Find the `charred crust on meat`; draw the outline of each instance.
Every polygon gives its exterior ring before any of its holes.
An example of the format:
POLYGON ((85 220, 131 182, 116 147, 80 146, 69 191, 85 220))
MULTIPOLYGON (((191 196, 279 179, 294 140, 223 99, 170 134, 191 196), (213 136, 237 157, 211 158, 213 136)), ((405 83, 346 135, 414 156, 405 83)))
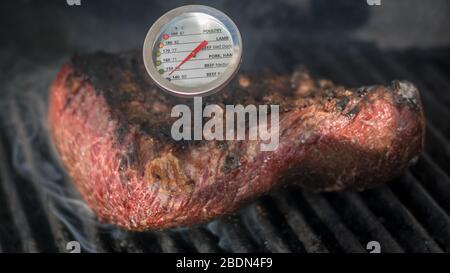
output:
POLYGON ((228 145, 227 141, 218 141, 218 147, 222 150, 224 150, 228 149, 229 145, 228 145))
MULTIPOLYGON (((154 84, 145 71, 142 61, 138 56, 137 52, 132 51, 127 53, 117 54, 98 53, 85 56, 75 55, 72 59, 72 65, 76 74, 94 86, 94 90, 103 97, 110 106, 112 118, 118 121, 117 132, 117 141, 122 144, 125 134, 133 127, 137 127, 142 133, 158 142, 162 145, 170 142, 177 149, 185 147, 202 145, 197 141, 186 141, 172 142, 170 131, 171 121, 167 114, 171 107, 179 103, 192 104, 191 100, 182 99, 167 95, 154 84)), ((204 98, 204 104, 218 104, 223 107, 227 104, 280 104, 280 113, 286 113, 294 109, 300 109, 315 105, 324 98, 330 102, 334 102, 336 110, 348 116, 354 116, 358 114, 361 107, 360 102, 366 100, 369 93, 376 89, 375 87, 364 87, 348 90, 327 80, 313 80, 305 68, 300 68, 288 76, 282 75, 258 76, 247 74, 241 74, 233 80, 227 88, 234 91, 226 91, 204 98), (357 103, 349 103, 358 98, 363 99, 357 103), (264 88, 267 92, 260 92, 264 88)), ((398 104, 406 103, 411 106, 417 106, 417 102, 413 94, 411 85, 404 82, 395 82, 392 86, 396 95, 395 99, 398 104)))
POLYGON ((354 106, 351 110, 346 113, 346 115, 350 117, 354 116, 358 114, 360 110, 360 108, 359 104, 358 104, 354 106))
POLYGON ((363 97, 364 97, 370 92, 371 88, 367 87, 361 87, 356 89, 356 94, 357 92, 358 96, 362 98, 363 97))
POLYGON ((350 100, 350 98, 348 97, 344 97, 343 99, 339 100, 336 104, 336 106, 337 110, 341 112, 344 111, 346 107, 350 100))
POLYGON ((193 180, 188 178, 181 166, 181 164, 178 159, 172 153, 168 153, 152 160, 146 165, 145 170, 145 181, 150 184, 156 184, 159 186, 159 190, 168 193, 184 193, 189 192, 193 190, 194 184, 193 180))
POLYGON ((237 154, 231 153, 226 156, 224 162, 222 166, 222 171, 226 173, 227 172, 229 172, 239 167, 240 163, 239 157, 237 154))
POLYGON ((393 81, 391 85, 391 89, 393 90, 395 97, 395 102, 400 105, 406 105, 416 110, 420 110, 419 95, 417 88, 411 83, 407 81, 393 81))
POLYGON ((404 170, 419 154, 423 146, 424 118, 418 91, 408 82, 398 82, 388 86, 377 86, 349 89, 326 80, 313 79, 306 71, 297 71, 292 74, 240 74, 221 92, 205 98, 203 103, 221 105, 280 104, 280 144, 274 152, 262 152, 258 145, 259 141, 205 141, 173 140, 169 130, 174 119, 169 116, 172 106, 182 103, 192 106, 192 99, 181 99, 166 94, 156 86, 146 72, 140 52, 114 54, 101 53, 74 57, 71 63, 64 66, 52 87, 49 114, 51 134, 65 166, 87 203, 102 220, 133 230, 161 229, 182 225, 193 225, 236 210, 241 204, 282 185, 287 178, 295 178, 297 185, 316 191, 363 189, 387 182, 404 170))

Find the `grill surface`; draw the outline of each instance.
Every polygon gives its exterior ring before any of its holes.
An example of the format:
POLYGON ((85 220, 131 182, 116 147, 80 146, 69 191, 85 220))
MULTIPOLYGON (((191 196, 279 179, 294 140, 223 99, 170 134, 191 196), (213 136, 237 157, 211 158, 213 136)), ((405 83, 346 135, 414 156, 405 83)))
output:
POLYGON ((406 79, 417 85, 421 93, 427 119, 425 151, 417 163, 396 180, 384 186, 362 192, 349 191, 337 193, 315 194, 296 188, 287 188, 261 198, 234 214, 197 227, 140 233, 129 232, 99 223, 81 200, 55 158, 47 135, 45 118, 47 89, 62 61, 57 61, 52 66, 40 67, 14 57, 2 56, 2 85, 7 91, 1 101, 0 168, 0 252, 66 252, 66 242, 78 239, 84 251, 101 252, 109 251, 124 252, 305 252, 365 252, 368 241, 379 241, 383 252, 450 252, 450 169, 448 163, 450 159, 450 82, 447 77, 450 66, 450 49, 393 51, 382 51, 369 45, 359 44, 351 47, 318 46, 298 46, 299 50, 279 47, 268 50, 268 54, 281 54, 279 64, 274 64, 275 70, 283 71, 302 63, 317 76, 329 78, 340 84, 355 86, 389 82, 394 79, 406 79))

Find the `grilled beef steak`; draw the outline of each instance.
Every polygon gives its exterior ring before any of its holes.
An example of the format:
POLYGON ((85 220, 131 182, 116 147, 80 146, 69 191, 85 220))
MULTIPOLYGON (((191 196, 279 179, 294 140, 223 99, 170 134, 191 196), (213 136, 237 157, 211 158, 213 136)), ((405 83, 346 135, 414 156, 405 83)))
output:
POLYGON ((98 53, 86 56, 76 56, 62 68, 51 89, 49 119, 52 138, 63 163, 87 203, 103 221, 133 230, 142 230, 200 223, 232 211, 244 203, 281 185, 296 184, 312 190, 321 191, 341 190, 347 188, 363 189, 385 183, 401 173, 420 152, 423 146, 424 120, 418 90, 409 82, 395 82, 388 86, 376 86, 348 89, 325 80, 313 80, 305 71, 297 71, 290 75, 238 75, 221 93, 203 99, 205 104, 215 103, 221 105, 280 104, 279 146, 272 152, 260 151, 260 141, 174 141, 169 133, 174 119, 170 117, 171 108, 178 103, 191 104, 193 100, 173 97, 158 89, 146 73, 138 52, 117 55, 98 53))

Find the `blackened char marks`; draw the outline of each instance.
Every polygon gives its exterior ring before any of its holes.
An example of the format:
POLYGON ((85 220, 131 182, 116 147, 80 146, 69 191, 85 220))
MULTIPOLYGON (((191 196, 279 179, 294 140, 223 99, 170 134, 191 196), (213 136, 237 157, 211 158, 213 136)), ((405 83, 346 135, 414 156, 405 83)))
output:
POLYGON ((337 106, 338 111, 344 111, 346 107, 349 102, 350 99, 347 97, 344 98, 340 100, 336 103, 336 108, 337 106))
POLYGON ((72 63, 74 68, 74 74, 80 76, 92 85, 97 95, 103 97, 109 106, 113 120, 119 121, 119 125, 117 129, 118 142, 122 143, 124 137, 127 131, 131 128, 136 127, 150 137, 162 143, 168 142, 170 138, 170 115, 167 115, 167 110, 176 102, 165 97, 157 87, 149 81, 143 79, 142 69, 140 65, 141 61, 134 52, 123 53, 119 55, 100 52, 82 57, 76 54, 72 59, 72 63), (163 106, 164 112, 162 113, 155 112, 155 107, 158 103, 163 106))
POLYGON ((203 99, 203 103, 220 105, 276 104, 280 106, 280 134, 279 145, 274 151, 262 152, 258 147, 259 141, 204 141, 174 141, 169 132, 175 118, 170 117, 172 106, 182 103, 192 107, 193 100, 173 97, 159 89, 146 73, 139 51, 118 54, 97 53, 84 56, 74 56, 71 62, 63 67, 52 87, 49 114, 51 135, 65 167, 85 200, 101 220, 132 230, 143 230, 197 224, 236 210, 244 203, 290 182, 315 191, 369 188, 387 182, 402 172, 420 152, 423 146, 424 119, 418 91, 412 84, 403 81, 387 86, 375 86, 352 89, 336 85, 327 80, 315 80, 304 70, 295 71, 292 75, 258 74, 238 74, 223 91, 203 99))

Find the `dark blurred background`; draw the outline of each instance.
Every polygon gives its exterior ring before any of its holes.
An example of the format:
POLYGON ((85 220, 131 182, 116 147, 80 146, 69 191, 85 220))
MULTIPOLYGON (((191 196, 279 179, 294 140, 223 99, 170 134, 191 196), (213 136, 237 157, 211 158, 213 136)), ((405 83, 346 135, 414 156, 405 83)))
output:
POLYGON ((15 54, 41 62, 48 62, 68 55, 74 52, 87 52, 99 50, 116 51, 141 47, 147 31, 156 19, 170 9, 187 4, 205 4, 220 9, 231 17, 237 24, 241 31, 244 40, 245 50, 243 69, 251 69, 262 64, 261 55, 268 56, 264 63, 270 64, 283 57, 278 55, 286 49, 295 50, 297 45, 331 44, 346 45, 350 43, 370 43, 383 49, 428 48, 450 46, 450 2, 446 0, 380 0, 381 5, 369 5, 367 0, 343 0, 339 1, 319 0, 289 0, 267 1, 253 0, 184 1, 166 0, 162 1, 140 0, 129 1, 113 0, 81 0, 81 6, 69 6, 66 0, 35 1, 31 0, 8 0, 2 1, 0 13, 1 56, 15 54))

